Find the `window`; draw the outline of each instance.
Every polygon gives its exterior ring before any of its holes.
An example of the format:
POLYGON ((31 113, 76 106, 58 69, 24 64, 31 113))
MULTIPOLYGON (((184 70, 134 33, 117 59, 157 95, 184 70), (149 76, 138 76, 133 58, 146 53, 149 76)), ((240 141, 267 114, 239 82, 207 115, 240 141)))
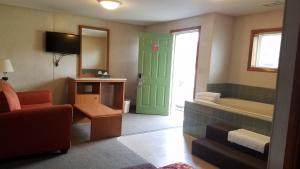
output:
POLYGON ((248 71, 252 71, 273 72, 277 72, 279 61, 280 50, 282 33, 281 32, 281 28, 273 28, 271 29, 251 30, 251 35, 250 48, 248 66, 248 71))

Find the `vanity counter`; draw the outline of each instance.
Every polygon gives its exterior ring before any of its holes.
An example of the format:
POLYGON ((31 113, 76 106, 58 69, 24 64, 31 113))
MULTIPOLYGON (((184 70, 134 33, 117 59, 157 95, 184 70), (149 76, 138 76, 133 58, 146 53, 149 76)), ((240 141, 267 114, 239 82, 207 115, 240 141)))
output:
POLYGON ((80 82, 125 82, 128 80, 125 78, 96 78, 84 77, 82 78, 70 78, 70 80, 72 80, 80 82))

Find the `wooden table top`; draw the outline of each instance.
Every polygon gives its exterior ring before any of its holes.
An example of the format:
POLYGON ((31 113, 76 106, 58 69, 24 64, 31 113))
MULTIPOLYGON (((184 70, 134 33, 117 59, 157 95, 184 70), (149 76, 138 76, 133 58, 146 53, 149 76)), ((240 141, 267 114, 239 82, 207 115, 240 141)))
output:
POLYGON ((116 110, 109 107, 100 103, 90 103, 88 104, 75 104, 74 107, 81 111, 83 113, 90 118, 105 117, 120 115, 122 115, 122 110, 116 110))
POLYGON ((70 79, 75 81, 78 82, 123 82, 123 83, 127 81, 127 79, 125 78, 70 78, 70 79))

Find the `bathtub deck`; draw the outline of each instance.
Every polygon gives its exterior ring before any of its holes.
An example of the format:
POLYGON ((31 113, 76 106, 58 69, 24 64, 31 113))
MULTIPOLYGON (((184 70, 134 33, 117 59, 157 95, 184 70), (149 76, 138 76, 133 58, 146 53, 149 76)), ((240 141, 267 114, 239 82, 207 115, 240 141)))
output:
POLYGON ((262 134, 269 136, 271 135, 272 122, 268 120, 263 120, 258 118, 252 117, 234 112, 227 111, 212 107, 188 101, 185 102, 183 131, 197 138, 201 138, 205 137, 206 133, 206 126, 210 124, 221 123, 228 124, 234 126, 238 128, 242 128, 262 134))

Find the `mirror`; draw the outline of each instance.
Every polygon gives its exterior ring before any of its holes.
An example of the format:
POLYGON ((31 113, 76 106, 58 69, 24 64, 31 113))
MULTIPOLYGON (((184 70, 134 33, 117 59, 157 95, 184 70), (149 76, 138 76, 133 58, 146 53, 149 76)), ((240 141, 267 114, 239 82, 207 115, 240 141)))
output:
POLYGON ((79 77, 99 77, 98 72, 100 71, 104 73, 109 71, 109 30, 104 28, 100 28, 80 25, 79 28, 79 32, 81 43, 81 48, 79 66, 79 77))

